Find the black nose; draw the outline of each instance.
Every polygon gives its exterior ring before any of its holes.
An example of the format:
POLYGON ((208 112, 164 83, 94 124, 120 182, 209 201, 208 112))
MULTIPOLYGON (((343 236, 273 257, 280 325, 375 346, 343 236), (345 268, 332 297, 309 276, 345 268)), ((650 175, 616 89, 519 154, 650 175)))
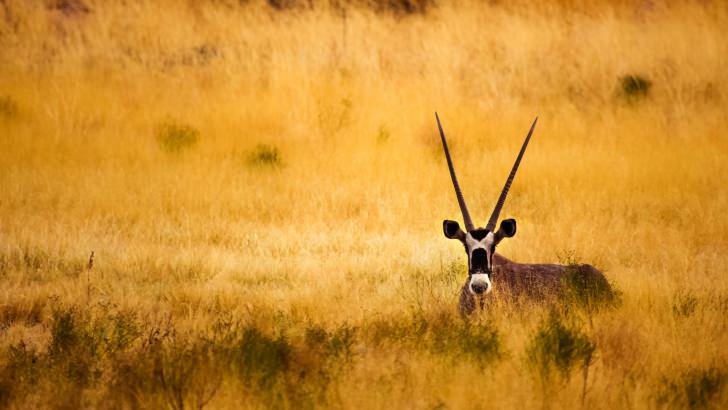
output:
POLYGON ((487 290, 487 284, 483 284, 479 283, 478 284, 474 284, 471 286, 473 290, 476 294, 481 294, 487 290))

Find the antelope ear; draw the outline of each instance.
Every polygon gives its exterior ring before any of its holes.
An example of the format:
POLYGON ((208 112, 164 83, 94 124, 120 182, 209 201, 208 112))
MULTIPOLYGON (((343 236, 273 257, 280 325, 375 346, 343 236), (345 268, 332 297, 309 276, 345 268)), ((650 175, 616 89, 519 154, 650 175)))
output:
POLYGON ((495 234, 495 242, 498 243, 504 238, 508 237, 509 238, 514 236, 516 232, 516 228, 517 228, 515 219, 507 219, 502 221, 498 230, 495 234))
POLYGON ((450 239, 457 239, 464 242, 465 237, 465 233, 461 229, 458 222, 450 220, 443 220, 443 230, 446 237, 450 239))

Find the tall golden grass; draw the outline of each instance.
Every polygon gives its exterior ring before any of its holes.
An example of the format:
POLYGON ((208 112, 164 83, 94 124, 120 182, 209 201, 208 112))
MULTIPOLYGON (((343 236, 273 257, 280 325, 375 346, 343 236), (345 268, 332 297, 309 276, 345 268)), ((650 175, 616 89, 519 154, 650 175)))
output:
POLYGON ((0 405, 12 407, 140 407, 529 408, 724 408, 728 403, 728 279, 728 189, 728 115, 728 8, 721 2, 518 2, 440 1, 415 14, 354 2, 342 9, 322 2, 279 10, 257 1, 0 1, 0 367, 0 405), (460 218, 436 132, 434 110, 442 117, 463 189, 476 222, 484 225, 530 122, 538 114, 539 124, 501 216, 518 219, 519 233, 499 246, 500 253, 520 262, 584 261, 598 266, 621 293, 619 306, 593 312, 570 306, 501 303, 465 322, 456 315, 457 294, 466 274, 462 247, 443 238, 440 221, 460 218), (585 366, 570 361, 569 343, 587 340, 595 349, 585 366), (563 372, 549 371, 549 353, 563 372), (556 337, 555 354, 543 343, 556 337))

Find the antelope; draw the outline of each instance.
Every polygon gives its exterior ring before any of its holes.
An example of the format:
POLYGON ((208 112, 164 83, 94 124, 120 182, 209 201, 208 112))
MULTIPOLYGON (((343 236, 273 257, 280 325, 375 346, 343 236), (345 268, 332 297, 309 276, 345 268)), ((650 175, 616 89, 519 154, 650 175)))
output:
POLYGON ((473 223, 458 182, 444 132, 438 115, 435 113, 437 123, 450 175, 465 227, 464 232, 456 221, 443 220, 443 231, 446 238, 459 240, 464 246, 468 259, 468 277, 461 290, 459 304, 461 314, 466 315, 471 314, 477 307, 484 308, 485 295, 492 294, 495 282, 504 288, 506 296, 515 297, 523 296, 538 300, 544 300, 557 295, 565 275, 573 273, 580 275, 585 279, 594 281, 603 288, 610 289, 607 281, 602 272, 590 265, 524 264, 514 262, 495 252, 496 246, 505 238, 511 238, 516 234, 516 219, 506 219, 501 221, 498 231, 494 230, 514 178, 536 125, 538 118, 533 121, 485 228, 476 228, 473 223))

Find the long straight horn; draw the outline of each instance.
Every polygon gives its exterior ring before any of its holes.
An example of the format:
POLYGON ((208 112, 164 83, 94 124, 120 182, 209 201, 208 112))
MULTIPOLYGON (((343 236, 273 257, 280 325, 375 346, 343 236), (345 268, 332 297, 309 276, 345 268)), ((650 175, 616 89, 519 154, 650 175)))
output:
POLYGON ((474 227, 464 199, 463 195, 459 186, 455 171, 447 144, 445 135, 439 120, 439 116, 435 112, 438 127, 440 135, 449 170, 456 195, 467 231, 472 231, 474 227))
POLYGON ((530 139, 535 127, 538 117, 536 117, 527 135, 516 160, 506 181, 496 205, 487 224, 486 229, 493 232, 501 210, 506 199, 507 195, 520 163, 530 139))

